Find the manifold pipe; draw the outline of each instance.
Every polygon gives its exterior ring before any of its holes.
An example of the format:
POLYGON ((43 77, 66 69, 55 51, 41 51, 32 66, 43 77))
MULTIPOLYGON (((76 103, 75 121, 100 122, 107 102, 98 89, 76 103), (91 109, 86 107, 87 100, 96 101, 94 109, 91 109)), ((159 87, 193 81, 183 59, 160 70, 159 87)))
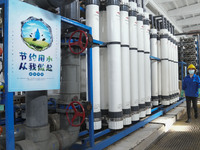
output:
POLYGON ((138 49, 137 32, 137 3, 136 3, 131 0, 130 0, 129 5, 130 5, 129 16, 129 33, 130 31, 129 37, 130 43, 129 41, 130 47, 130 63, 131 81, 131 105, 132 117, 132 121, 139 121, 139 111, 138 94, 138 73, 134 72, 138 70, 138 49))
MULTIPOLYGON (((64 113, 60 115, 61 124, 60 125, 60 130, 50 133, 49 134, 47 139, 46 140, 39 140, 41 141, 33 142, 32 140, 28 139, 16 142, 16 150, 56 150, 66 150, 74 143, 75 143, 78 138, 79 129, 81 128, 77 127, 73 127, 70 125, 69 124, 66 118, 66 117, 65 113, 64 113)), ((42 135, 35 133, 36 134, 35 137, 38 137, 36 138, 41 139, 41 137, 42 135)), ((37 130, 39 128, 33 128, 37 130)), ((76 119, 75 122, 77 121, 76 119)))

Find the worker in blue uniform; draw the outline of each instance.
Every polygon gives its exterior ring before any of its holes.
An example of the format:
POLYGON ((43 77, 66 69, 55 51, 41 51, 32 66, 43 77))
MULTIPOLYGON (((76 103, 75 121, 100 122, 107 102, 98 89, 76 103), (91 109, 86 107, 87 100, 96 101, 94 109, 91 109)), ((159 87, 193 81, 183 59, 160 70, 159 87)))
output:
POLYGON ((197 120, 198 116, 198 109, 197 105, 198 95, 199 97, 198 93, 198 89, 200 86, 200 81, 199 76, 195 74, 196 70, 196 67, 192 64, 188 66, 188 71, 189 75, 185 77, 182 85, 182 88, 185 92, 187 108, 187 114, 188 118, 186 122, 186 123, 190 123, 191 121, 191 102, 192 100, 194 111, 194 116, 197 120))

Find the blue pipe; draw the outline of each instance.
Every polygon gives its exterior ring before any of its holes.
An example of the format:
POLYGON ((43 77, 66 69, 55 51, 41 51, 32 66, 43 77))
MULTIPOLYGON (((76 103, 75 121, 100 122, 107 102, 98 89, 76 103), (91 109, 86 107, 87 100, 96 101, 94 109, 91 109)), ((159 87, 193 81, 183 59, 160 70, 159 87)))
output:
POLYGON ((150 56, 150 59, 153 60, 161 61, 161 59, 153 56, 150 56))

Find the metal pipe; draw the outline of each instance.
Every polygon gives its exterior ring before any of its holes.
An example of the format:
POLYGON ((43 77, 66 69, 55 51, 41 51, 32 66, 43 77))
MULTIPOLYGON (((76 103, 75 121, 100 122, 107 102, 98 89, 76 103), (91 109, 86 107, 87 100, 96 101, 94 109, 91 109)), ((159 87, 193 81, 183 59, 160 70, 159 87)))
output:
POLYGON ((156 27, 154 26, 155 24, 154 23, 154 19, 153 15, 150 14, 149 16, 151 23, 151 28, 152 28, 156 27))
MULTIPOLYGON (((18 141, 26 139, 25 138, 25 126, 23 125, 15 125, 14 127, 14 131, 15 141, 18 141)), ((3 131, 1 135, 0 136, 0 145, 5 146, 6 140, 6 132, 5 127, 3 127, 3 131)))
POLYGON ((155 29, 157 29, 158 28, 156 20, 155 16, 154 18, 153 16, 154 24, 155 29))
POLYGON ((142 6, 143 10, 144 8, 144 0, 141 0, 142 6))
POLYGON ((38 91, 36 92, 27 92, 26 95, 26 126, 31 127, 38 127, 47 126, 48 124, 48 110, 47 95, 47 91, 38 91))

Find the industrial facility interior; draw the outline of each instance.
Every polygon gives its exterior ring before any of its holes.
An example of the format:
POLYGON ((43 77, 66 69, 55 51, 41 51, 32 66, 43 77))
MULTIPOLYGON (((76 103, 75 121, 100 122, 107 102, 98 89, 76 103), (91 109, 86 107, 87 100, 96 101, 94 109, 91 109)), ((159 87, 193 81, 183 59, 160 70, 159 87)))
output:
POLYGON ((0 0, 0 113, 0 150, 121 150, 178 150, 199 149, 200 133, 200 118, 194 119, 192 113, 192 123, 186 123, 186 100, 182 85, 184 77, 188 75, 187 68, 192 63, 196 68, 196 74, 199 75, 200 6, 200 0, 0 0))

